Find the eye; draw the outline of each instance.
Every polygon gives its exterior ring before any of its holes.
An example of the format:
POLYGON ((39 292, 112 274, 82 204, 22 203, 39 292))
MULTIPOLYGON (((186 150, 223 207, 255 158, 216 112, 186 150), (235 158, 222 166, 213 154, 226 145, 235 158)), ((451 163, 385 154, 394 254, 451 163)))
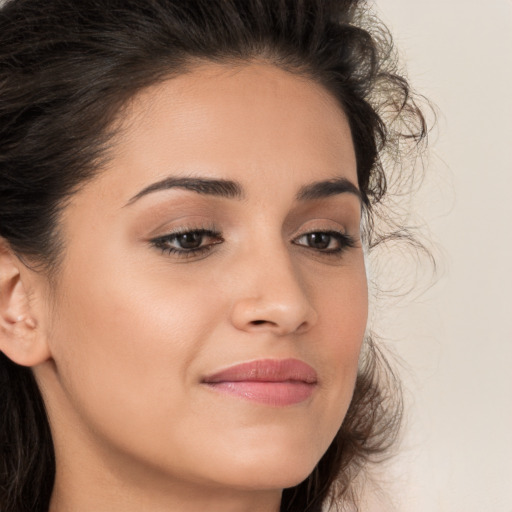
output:
POLYGON ((203 243, 205 237, 204 233, 196 231, 185 233, 178 235, 174 236, 174 240, 177 246, 182 249, 186 249, 190 250, 199 248, 203 243))
POLYGON ((151 240, 152 245, 160 249, 164 252, 170 254, 174 254, 178 256, 192 256, 204 253, 212 249, 214 245, 220 244, 223 240, 220 233, 209 229, 195 229, 193 230, 181 231, 165 235, 151 240))
POLYGON ((301 235, 294 240, 295 245, 304 246, 323 253, 339 253, 349 247, 354 247, 355 243, 354 239, 349 235, 335 231, 316 231, 301 235))

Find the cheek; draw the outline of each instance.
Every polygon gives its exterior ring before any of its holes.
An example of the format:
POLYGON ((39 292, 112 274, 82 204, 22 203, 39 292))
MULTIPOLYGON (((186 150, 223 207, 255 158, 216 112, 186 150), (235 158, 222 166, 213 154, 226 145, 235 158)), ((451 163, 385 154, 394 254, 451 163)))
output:
POLYGON ((328 339, 325 344, 325 353, 329 355, 342 366, 357 368, 357 360, 366 329, 368 312, 368 295, 366 275, 363 262, 346 270, 339 278, 328 280, 323 287, 317 286, 315 301, 317 305, 320 322, 319 328, 324 332, 324 336, 328 339))
POLYGON ((325 424, 330 426, 329 431, 325 433, 329 443, 336 433, 342 422, 351 400, 357 375, 359 358, 366 330, 368 310, 368 297, 366 276, 363 265, 358 270, 349 273, 341 279, 339 286, 332 286, 328 288, 329 292, 323 293, 318 300, 319 315, 320 321, 318 326, 319 332, 311 349, 315 351, 324 370, 324 379, 322 384, 325 400, 324 404, 325 424), (320 344, 315 348, 314 343, 320 344))
POLYGON ((152 432, 157 424, 170 425, 170 418, 187 408, 188 390, 187 384, 192 378, 188 370, 202 348, 215 320, 219 318, 216 302, 208 298, 212 295, 198 293, 197 283, 170 282, 164 279, 150 278, 141 271, 134 273, 128 272, 132 265, 117 264, 102 272, 100 262, 82 262, 79 268, 83 269, 82 278, 67 276, 64 295, 57 306, 58 316, 54 321, 53 354, 67 397, 84 422, 112 437, 114 428, 118 442, 130 443, 137 435, 137 430, 152 432))

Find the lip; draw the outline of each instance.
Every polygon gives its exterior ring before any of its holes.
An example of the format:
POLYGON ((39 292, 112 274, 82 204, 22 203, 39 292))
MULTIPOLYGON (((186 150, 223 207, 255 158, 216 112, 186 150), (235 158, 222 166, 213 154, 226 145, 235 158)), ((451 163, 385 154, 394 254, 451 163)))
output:
POLYGON ((248 400, 274 406, 284 406, 296 404, 307 400, 313 393, 317 384, 317 372, 309 365, 302 361, 295 359, 263 359, 239 364, 227 368, 206 377, 202 379, 202 383, 215 391, 248 400))

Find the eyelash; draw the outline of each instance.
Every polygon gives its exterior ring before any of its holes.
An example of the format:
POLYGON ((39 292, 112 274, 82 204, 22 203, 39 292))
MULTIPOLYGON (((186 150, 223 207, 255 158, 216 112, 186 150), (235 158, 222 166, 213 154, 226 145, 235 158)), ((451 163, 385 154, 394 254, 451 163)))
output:
POLYGON ((315 250, 324 255, 330 256, 329 255, 338 256, 342 254, 345 250, 356 246, 356 242, 354 238, 348 234, 332 230, 313 230, 302 234, 294 239, 295 240, 314 235, 326 235, 338 242, 337 243, 338 247, 330 249, 316 249, 312 247, 300 244, 296 244, 307 249, 315 250))
POLYGON ((175 231, 151 240, 151 244, 158 248, 165 254, 173 255, 182 258, 188 258, 200 256, 210 251, 213 247, 213 246, 223 242, 224 240, 219 232, 214 229, 206 228, 195 228, 193 229, 180 229, 175 231), (202 237, 209 237, 216 240, 215 242, 193 249, 187 249, 174 247, 170 246, 170 243, 175 241, 179 236, 198 234, 202 237))
MULTIPOLYGON (((179 258, 191 258, 200 256, 205 254, 212 250, 214 246, 224 242, 221 233, 215 229, 205 228, 196 228, 192 229, 181 229, 153 239, 150 242, 153 246, 161 250, 164 254, 173 255, 179 258), (196 248, 189 249, 173 247, 170 243, 175 242, 177 238, 185 235, 199 235, 201 238, 208 237, 216 241, 196 248)), ((330 230, 313 230, 302 234, 294 239, 292 242, 301 247, 315 251, 326 256, 339 256, 348 249, 356 246, 356 240, 351 236, 341 232, 330 230), (330 249, 316 249, 303 244, 296 243, 296 240, 313 235, 325 235, 331 238, 330 242, 334 239, 337 243, 338 247, 330 249)))

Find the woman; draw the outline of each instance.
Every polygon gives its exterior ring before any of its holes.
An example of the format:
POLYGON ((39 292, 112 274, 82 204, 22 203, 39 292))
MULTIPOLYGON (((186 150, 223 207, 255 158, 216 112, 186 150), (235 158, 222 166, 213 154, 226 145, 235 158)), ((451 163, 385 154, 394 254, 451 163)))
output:
POLYGON ((374 212, 386 191, 382 158, 394 143, 425 136, 423 117, 411 99, 406 81, 394 72, 390 43, 374 19, 369 30, 363 3, 354 1, 213 0, 44 0, 10 0, 1 8, 0 148, 1 438, 0 507, 2 511, 278 511, 318 511, 331 499, 348 507, 357 503, 353 480, 362 468, 385 451, 396 433, 400 409, 394 378, 366 333, 367 289, 364 252, 378 241, 372 229, 374 212), (407 134, 395 131, 405 123, 407 134))

